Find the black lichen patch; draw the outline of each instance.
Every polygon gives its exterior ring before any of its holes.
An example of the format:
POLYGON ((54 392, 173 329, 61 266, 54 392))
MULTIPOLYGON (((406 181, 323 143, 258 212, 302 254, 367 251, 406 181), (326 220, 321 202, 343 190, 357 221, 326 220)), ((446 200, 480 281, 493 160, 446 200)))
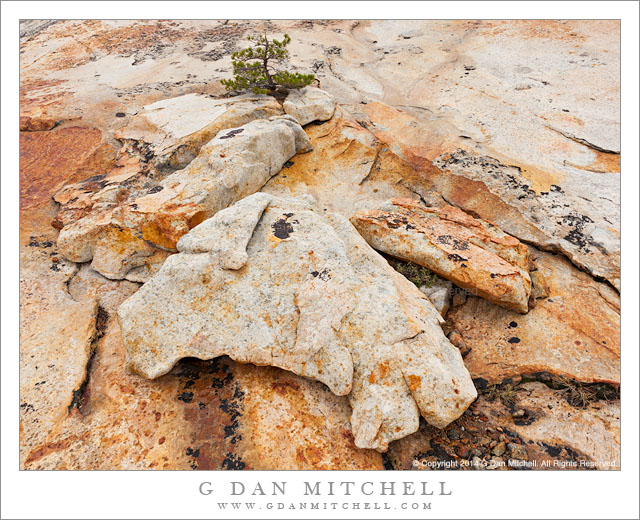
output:
POLYGON ((189 465, 193 470, 197 470, 198 468, 198 462, 197 460, 200 455, 200 448, 194 449, 190 447, 188 447, 185 451, 186 456, 190 458, 189 465))
POLYGON ((512 344, 516 344, 520 342, 521 341, 520 338, 516 337, 512 337, 508 339, 508 343, 512 344))
POLYGON ((224 427, 224 436, 231 444, 235 444, 243 438, 239 432, 239 423, 238 419, 242 414, 242 403, 245 394, 240 388, 239 384, 237 382, 233 397, 230 399, 221 399, 219 407, 223 412, 227 414, 231 422, 230 424, 224 427))
POLYGON ((200 449, 195 449, 195 450, 190 447, 189 446, 186 450, 186 454, 187 456, 191 456, 194 458, 198 458, 198 457, 200 453, 200 449))
POLYGON ((222 469, 229 470, 245 470, 246 464, 242 461, 240 457, 233 453, 230 452, 226 454, 225 458, 222 463, 222 469))
POLYGON ((382 453, 382 458, 383 466, 385 470, 393 470, 395 469, 387 453, 382 453))
POLYGON ((179 395, 177 399, 186 403, 188 403, 192 402, 193 398, 193 392, 184 392, 179 395))
POLYGON ((461 256, 457 254, 453 253, 447 255, 447 258, 455 262, 461 262, 468 261, 468 259, 461 256))
POLYGON ((30 240, 28 245, 31 247, 38 247, 47 248, 52 247, 54 246, 54 242, 50 240, 44 240, 40 241, 34 236, 30 236, 30 240))
POLYGON ((288 219, 294 214, 288 213, 279 218, 271 224, 274 236, 282 240, 288 239, 294 231, 293 223, 298 223, 297 220, 289 222, 288 219))
POLYGON ((24 411, 25 413, 33 411, 35 411, 34 405, 24 402, 20 404, 20 409, 24 411))
POLYGON ((458 149, 451 153, 445 154, 436 159, 434 163, 438 168, 444 171, 450 171, 454 173, 463 172, 466 170, 477 171, 481 171, 502 182, 502 184, 511 189, 515 193, 521 193, 516 197, 520 200, 529 199, 535 199, 537 196, 535 191, 530 186, 523 181, 527 178, 522 175, 522 169, 517 166, 504 164, 493 157, 473 155, 463 149, 458 149))
POLYGON ((115 115, 116 117, 121 118, 126 117, 126 114, 123 112, 117 112, 115 115))
POLYGON ((328 281, 332 278, 331 277, 330 271, 326 268, 325 268, 320 271, 312 271, 311 274, 314 278, 318 278, 323 281, 328 281))
POLYGON ((220 389, 222 388, 233 380, 233 374, 230 369, 229 365, 225 363, 220 363, 220 357, 214 360, 215 371, 213 373, 212 382, 211 386, 216 389, 220 389), (223 373, 219 376, 215 374, 222 372, 223 373))
POLYGON ((414 229, 414 227, 409 224, 406 217, 397 215, 398 216, 384 218, 384 221, 389 229, 396 229, 404 225, 409 229, 414 229))
POLYGON ((469 243, 465 240, 453 239, 453 243, 452 247, 457 250, 464 251, 469 250, 469 243))
MULTIPOLYGON (((560 459, 567 461, 578 462, 582 460, 590 460, 589 458, 582 455, 568 446, 560 445, 551 445, 542 441, 538 441, 537 444, 547 453, 553 458, 560 459)), ((596 469, 596 467, 585 466, 583 469, 596 469)))
POLYGON ((164 187, 160 185, 157 185, 149 190, 147 193, 150 194, 158 193, 164 189, 164 187))
POLYGON ((586 229, 587 225, 594 222, 590 217, 573 212, 562 217, 557 223, 570 228, 569 232, 562 238, 575 245, 584 253, 590 253, 594 247, 607 257, 609 253, 603 245, 595 240, 587 233, 586 229))
POLYGON ((514 321, 512 321, 509 323, 509 327, 511 328, 515 328, 518 327, 518 323, 514 321))
POLYGON ((220 139, 228 139, 232 138, 241 133, 244 131, 244 128, 239 128, 230 131, 226 134, 220 137, 220 139))

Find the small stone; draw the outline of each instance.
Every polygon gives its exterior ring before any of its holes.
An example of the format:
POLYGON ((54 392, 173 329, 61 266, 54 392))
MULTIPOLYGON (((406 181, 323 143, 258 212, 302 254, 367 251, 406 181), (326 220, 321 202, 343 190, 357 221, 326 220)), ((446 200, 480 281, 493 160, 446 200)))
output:
POLYGON ((501 469, 505 468, 504 460, 500 457, 495 457, 491 458, 487 467, 487 469, 501 469))
POLYGON ((460 352, 463 358, 467 356, 471 352, 471 348, 467 346, 460 332, 455 329, 453 329, 448 336, 449 341, 460 350, 460 352))
POLYGON ((520 418, 524 417, 526 412, 522 409, 519 409, 512 413, 512 417, 515 418, 520 418))
POLYGON ((492 439, 491 438, 487 436, 482 436, 484 437, 481 437, 478 443, 479 445, 484 447, 488 446, 492 443, 492 439))
POLYGON ((476 448, 471 448, 473 449, 469 450, 469 454, 474 458, 478 458, 482 456, 482 452, 480 449, 476 448))
POLYGON ((419 289, 425 294, 433 304, 441 315, 441 316, 445 316, 449 309, 452 290, 452 283, 449 281, 440 279, 431 286, 422 285, 419 289))
POLYGON ((460 432, 456 429, 452 429, 447 432, 447 437, 451 440, 459 440, 461 436, 460 432))
POLYGON ((500 456, 504 454, 506 450, 506 445, 503 441, 499 443, 493 448, 492 453, 497 456, 500 456))
POLYGON ((540 271, 536 270, 537 271, 530 272, 530 276, 532 284, 532 291, 531 295, 536 299, 547 298, 549 295, 549 289, 544 278, 544 277, 540 271))
POLYGON ((462 446, 457 446, 455 449, 456 454, 461 458, 466 459, 469 455, 469 451, 466 447, 462 446))
POLYGON ((528 454, 526 449, 524 446, 514 443, 508 443, 507 446, 511 458, 515 459, 528 460, 528 454))
POLYGON ((452 306, 455 307, 463 305, 466 302, 467 298, 466 294, 459 291, 456 291, 453 296, 452 301, 452 306))

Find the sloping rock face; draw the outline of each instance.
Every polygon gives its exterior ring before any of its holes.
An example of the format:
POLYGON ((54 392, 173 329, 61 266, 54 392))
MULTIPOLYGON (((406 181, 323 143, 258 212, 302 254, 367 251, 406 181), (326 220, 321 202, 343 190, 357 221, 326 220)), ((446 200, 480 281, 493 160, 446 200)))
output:
POLYGON ((97 174, 103 174, 111 168, 118 149, 109 142, 105 135, 97 128, 78 126, 71 126, 46 132, 20 132, 20 162, 21 174, 20 199, 22 208, 35 207, 50 199, 52 193, 66 183, 82 180, 97 174))
POLYGON ((461 287, 476 290, 480 296, 506 308, 523 313, 528 312, 528 303, 531 290, 531 282, 528 272, 528 251, 526 246, 489 223, 472 217, 455 207, 428 208, 410 199, 394 199, 378 210, 363 211, 353 215, 351 222, 372 247, 398 258, 424 266, 461 287))
POLYGON ((524 316, 495 306, 482 299, 470 297, 465 304, 450 311, 447 316, 448 323, 459 331, 471 352, 464 360, 474 378, 480 378, 491 383, 499 383, 511 377, 540 372, 547 372, 585 382, 605 382, 620 384, 620 301, 617 292, 605 283, 595 281, 585 273, 578 271, 562 256, 536 251, 536 265, 547 285, 548 297, 537 301, 537 306, 524 316))
POLYGON ((353 214, 355 208, 373 209, 392 197, 416 198, 421 197, 433 204, 445 204, 444 200, 436 193, 427 189, 422 175, 414 170, 359 124, 349 112, 338 106, 331 120, 323 124, 306 126, 305 130, 313 146, 313 152, 306 154, 298 154, 287 163, 280 174, 271 178, 263 188, 263 192, 286 197, 310 194, 316 199, 318 207, 323 211, 336 212, 348 218, 353 214))
POLYGON ((619 178, 616 172, 597 173, 576 169, 567 172, 554 174, 523 166, 514 161, 503 162, 494 156, 484 155, 484 148, 478 147, 472 151, 465 142, 445 142, 434 149, 430 133, 415 130, 423 127, 417 117, 379 103, 371 103, 362 108, 365 114, 360 120, 383 142, 414 167, 425 172, 430 186, 440 193, 450 203, 492 222, 509 234, 543 249, 563 252, 579 267, 598 277, 604 278, 619 290, 620 286, 620 258, 618 224, 620 216, 619 199, 619 178))
POLYGON ((445 430, 438 430, 425 424, 417 432, 394 443, 387 454, 390 464, 396 469, 427 469, 497 470, 518 469, 549 470, 584 470, 588 469, 615 470, 620 468, 620 400, 595 400, 583 406, 570 405, 564 392, 551 389, 539 382, 529 382, 516 387, 508 402, 483 393, 459 421, 445 430))
MULTIPOLYGON (((183 166, 222 128, 205 130, 212 121, 215 127, 241 103, 261 111, 263 120, 283 110, 265 98, 221 100, 224 89, 218 80, 229 76, 232 52, 243 47, 249 33, 290 34, 291 69, 316 74, 318 85, 335 97, 337 106, 330 121, 304 127, 315 150, 292 156, 261 190, 286 197, 312 193, 320 213, 335 212, 349 219, 356 210, 374 210, 391 197, 408 197, 438 208, 452 204, 528 244, 539 268, 530 273, 537 306, 524 316, 456 290, 443 328, 462 354, 480 392, 481 415, 463 415, 444 430, 423 424, 416 434, 391 442, 385 466, 400 468, 397 448, 430 431, 403 460, 410 466, 415 454, 434 458, 518 458, 524 446, 529 458, 569 461, 618 450, 619 405, 615 398, 565 410, 542 391, 531 391, 525 413, 486 394, 495 382, 548 377, 577 378, 576 384, 619 381, 619 295, 610 285, 619 287, 619 21, 355 21, 69 20, 21 22, 20 61, 21 196, 20 275, 21 335, 21 467, 56 469, 382 469, 380 453, 356 447, 351 431, 349 398, 335 395, 323 384, 278 368, 237 363, 225 357, 212 361, 182 360, 167 374, 150 381, 125 372, 126 355, 115 310, 140 285, 102 277, 88 265, 66 261, 56 246, 59 230, 84 217, 129 204, 183 166), (485 445, 462 443, 472 427, 490 438, 485 445), (517 437, 532 417, 547 433, 517 437), (536 252, 536 248, 557 251, 559 256, 536 252), (595 421, 594 406, 606 408, 595 421), (597 439, 590 447, 579 439, 597 439)), ((106 253, 97 253, 96 269, 139 282, 148 280, 176 249, 140 241, 126 228, 110 228, 106 253), (135 260, 123 269, 122 257, 135 260)), ((230 120, 229 130, 248 123, 244 120, 230 120)), ((447 297, 437 305, 446 314, 447 297)))
POLYGON ((144 275, 140 267, 153 272, 153 265, 164 261, 167 251, 175 250, 176 241, 195 225, 239 199, 260 189, 268 179, 279 171, 285 162, 299 151, 308 151, 311 145, 300 125, 288 116, 277 116, 266 120, 256 120, 239 128, 221 132, 200 150, 200 154, 184 169, 176 172, 155 183, 149 182, 150 173, 134 159, 123 157, 119 168, 106 177, 90 179, 79 185, 67 188, 55 196, 57 201, 70 203, 58 220, 61 224, 58 246, 63 257, 74 262, 92 261, 92 268, 111 279, 123 279, 133 269, 137 280, 144 275), (132 189, 130 179, 135 176, 141 177, 144 189, 132 189), (88 197, 87 183, 96 183, 98 191, 88 197))
POLYGON ((126 356, 116 315, 117 307, 138 289, 137 283, 107 280, 85 265, 76 274, 61 261, 58 270, 51 270, 41 257, 48 257, 55 244, 39 240, 24 248, 23 268, 27 273, 21 284, 26 302, 22 309, 21 412, 21 465, 26 469, 77 469, 82 470, 145 469, 212 470, 383 469, 381 457, 376 451, 359 449, 354 443, 349 420, 351 411, 346 397, 336 397, 323 384, 274 368, 238 364, 224 357, 207 363, 192 359, 181 362, 166 376, 150 381, 123 371, 126 356), (30 297, 36 290, 40 296, 36 304, 30 297), (41 271, 30 270, 37 262, 41 271))
POLYGON ((276 198, 258 193, 239 202, 206 221, 180 240, 178 247, 180 254, 169 257, 159 272, 118 310, 130 370, 150 379, 167 373, 179 359, 188 356, 207 360, 226 354, 237 361, 278 366, 325 383, 336 395, 349 395, 353 411, 351 420, 356 446, 386 451, 389 442, 417 430, 419 414, 436 427, 443 427, 456 419, 477 396, 457 349, 449 343, 439 326, 440 316, 423 294, 396 272, 367 246, 345 218, 332 214, 318 214, 308 200, 276 198))
POLYGON ((314 87, 305 87, 302 89, 297 89, 290 92, 283 104, 283 108, 285 112, 295 118, 303 126, 314 121, 327 121, 333 116, 335 109, 335 100, 332 95, 324 91, 314 87))
POLYGON ((197 156, 201 148, 217 135, 222 130, 239 127, 257 119, 265 119, 282 114, 282 109, 272 96, 251 96, 245 95, 227 99, 217 99, 211 96, 194 93, 155 102, 146 106, 131 118, 127 126, 115 132, 116 138, 126 141, 132 141, 144 148, 147 153, 151 153, 157 163, 177 169, 184 168, 197 156))

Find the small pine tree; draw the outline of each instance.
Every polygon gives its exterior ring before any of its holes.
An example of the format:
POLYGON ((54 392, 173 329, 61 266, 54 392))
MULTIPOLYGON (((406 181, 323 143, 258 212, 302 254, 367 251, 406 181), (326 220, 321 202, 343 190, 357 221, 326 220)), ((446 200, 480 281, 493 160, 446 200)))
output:
POLYGON ((296 89, 309 85, 316 77, 312 74, 291 73, 285 70, 279 70, 274 67, 273 63, 283 64, 290 56, 286 47, 292 39, 286 33, 283 40, 279 41, 275 39, 270 41, 266 34, 258 36, 249 36, 248 39, 253 45, 240 51, 233 52, 232 59, 234 79, 222 80, 222 84, 226 87, 227 91, 245 91, 250 89, 255 93, 272 93, 279 89, 296 89))

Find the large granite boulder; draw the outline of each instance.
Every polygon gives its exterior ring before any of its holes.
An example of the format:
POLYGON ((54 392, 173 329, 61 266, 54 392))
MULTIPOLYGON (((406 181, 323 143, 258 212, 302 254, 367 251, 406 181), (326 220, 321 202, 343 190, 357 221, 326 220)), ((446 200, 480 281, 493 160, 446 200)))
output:
POLYGON ((442 428, 457 418, 477 396, 458 350, 450 344, 439 327, 442 319, 426 297, 370 248, 343 216, 316 211, 311 198, 287 199, 259 193, 246 198, 205 221, 178 242, 179 253, 168 258, 158 273, 118 309, 130 370, 150 379, 168 373, 181 357, 210 359, 226 354, 236 361, 280 367, 324 383, 337 395, 349 395, 353 410, 351 421, 356 446, 384 451, 390 442, 417 430, 420 413, 432 425, 442 428))

